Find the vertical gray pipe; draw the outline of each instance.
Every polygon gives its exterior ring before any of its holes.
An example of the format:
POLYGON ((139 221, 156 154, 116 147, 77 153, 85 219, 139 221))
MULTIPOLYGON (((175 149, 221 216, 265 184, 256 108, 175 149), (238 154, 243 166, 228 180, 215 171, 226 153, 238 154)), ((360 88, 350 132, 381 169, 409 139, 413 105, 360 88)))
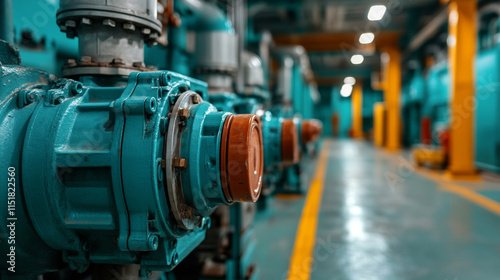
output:
POLYGON ((236 32, 238 36, 238 64, 239 66, 236 79, 236 92, 244 92, 244 81, 243 60, 242 58, 245 47, 247 15, 246 16, 247 8, 247 4, 246 0, 235 0, 233 4, 235 8, 234 23, 236 32))
POLYGON ((291 105, 292 101, 292 88, 293 72, 293 68, 295 63, 292 57, 286 55, 281 58, 280 64, 280 68, 278 74, 278 84, 277 93, 281 101, 282 105, 291 105))
POLYGON ((14 44, 14 36, 12 8, 12 1, 10 0, 0 0, 0 39, 9 42, 10 44, 14 44))

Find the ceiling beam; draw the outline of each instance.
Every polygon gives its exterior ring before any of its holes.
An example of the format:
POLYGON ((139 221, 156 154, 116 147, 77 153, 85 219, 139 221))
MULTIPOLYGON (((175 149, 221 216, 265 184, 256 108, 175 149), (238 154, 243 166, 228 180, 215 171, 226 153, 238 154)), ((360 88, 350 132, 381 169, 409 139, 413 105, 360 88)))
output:
POLYGON ((360 34, 355 32, 349 33, 315 33, 293 34, 275 35, 273 39, 276 46, 302 45, 308 52, 342 51, 350 51, 354 52, 365 51, 372 51, 388 45, 398 44, 401 33, 394 31, 385 31, 376 33, 374 42, 372 44, 364 45, 359 44, 359 38, 360 34))
POLYGON ((327 69, 313 69, 314 75, 315 73, 315 78, 330 78, 339 77, 344 78, 347 76, 353 76, 358 78, 363 77, 370 77, 372 72, 373 72, 371 67, 353 67, 355 68, 341 69, 333 69, 335 68, 327 69))
POLYGON ((330 78, 325 78, 315 77, 315 80, 318 86, 326 86, 339 85, 343 83, 343 79, 345 78, 334 77, 330 78))

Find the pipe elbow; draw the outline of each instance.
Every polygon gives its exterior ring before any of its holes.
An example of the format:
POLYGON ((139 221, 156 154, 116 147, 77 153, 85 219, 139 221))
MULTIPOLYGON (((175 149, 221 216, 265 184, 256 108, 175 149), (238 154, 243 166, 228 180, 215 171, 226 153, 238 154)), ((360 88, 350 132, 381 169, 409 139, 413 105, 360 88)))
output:
POLYGON ((214 4, 198 0, 182 0, 177 3, 175 8, 179 14, 181 14, 183 21, 190 29, 201 32, 210 31, 224 31, 230 33, 234 33, 234 28, 231 22, 223 11, 216 6, 214 4))

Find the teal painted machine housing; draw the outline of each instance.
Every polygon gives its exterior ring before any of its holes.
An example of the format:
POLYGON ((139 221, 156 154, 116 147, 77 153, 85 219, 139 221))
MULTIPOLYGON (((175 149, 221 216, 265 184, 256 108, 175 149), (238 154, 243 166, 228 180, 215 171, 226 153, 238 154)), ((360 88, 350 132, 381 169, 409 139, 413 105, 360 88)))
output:
POLYGON ((403 128, 403 144, 408 147, 420 143, 420 131, 422 115, 422 106, 424 99, 424 95, 425 83, 422 71, 418 69, 413 71, 412 71, 408 80, 403 86, 402 97, 402 116, 404 125, 403 128))
MULTIPOLYGON (((29 269, 38 270, 47 269, 54 270, 62 268, 64 264, 59 254, 46 245, 32 227, 29 214, 21 201, 22 193, 21 182, 22 184, 21 172, 24 170, 21 165, 21 157, 19 156, 22 152, 27 124, 38 103, 42 98, 41 94, 49 89, 54 77, 45 72, 36 69, 14 65, 0 65, 0 83, 2 87, 0 91, 0 133, 3 139, 0 148, 0 166, 1 170, 0 179, 8 183, 8 170, 13 171, 13 176, 9 176, 14 179, 15 192, 16 196, 14 204, 15 208, 16 227, 16 238, 15 243, 16 247, 29 248, 25 250, 16 250, 16 271, 21 271, 29 269), (31 251, 39 252, 38 258, 32 258, 31 251), (30 260, 25 262, 18 261, 21 259, 30 260)), ((6 272, 9 259, 6 255, 10 250, 12 244, 8 244, 7 238, 10 233, 6 227, 1 227, 0 232, 1 238, 0 247, 6 254, 1 254, 0 258, 2 271, 6 272)), ((8 190, 0 192, 0 199, 5 202, 0 215, 4 221, 9 217, 7 212, 8 190)))
POLYGON ((263 133, 264 157, 264 169, 267 170, 281 162, 282 155, 281 154, 281 136, 283 119, 279 117, 274 116, 271 112, 267 111, 261 118, 262 129, 263 133))
POLYGON ((293 113, 301 114, 300 115, 304 118, 309 119, 314 117, 314 102, 311 96, 311 90, 309 84, 305 80, 303 76, 301 71, 300 66, 295 63, 292 70, 292 91, 291 89, 292 98, 293 112, 289 117, 292 117, 293 113))
POLYGON ((423 117, 429 117, 431 121, 431 128, 433 136, 433 143, 438 144, 439 140, 434 132, 444 127, 448 127, 450 120, 449 114, 450 98, 450 90, 449 92, 450 79, 447 59, 443 60, 425 70, 419 68, 409 71, 403 81, 401 102, 403 123, 403 144, 408 147, 420 143, 421 121, 423 117))
POLYGON ((190 110, 190 114, 192 117, 187 120, 186 126, 192 128, 182 133, 182 144, 190 148, 181 148, 181 157, 189 160, 188 172, 181 173, 181 179, 183 183, 191 186, 195 186, 195 188, 184 189, 184 194, 189 205, 194 205, 200 215, 206 216, 210 215, 215 207, 222 204, 230 204, 224 197, 221 185, 220 172, 220 152, 223 125, 226 119, 231 114, 226 111, 218 111, 211 103, 203 102, 197 106, 193 106, 190 110))
MULTIPOLYGON (((275 149, 269 149, 268 153, 275 158, 272 160, 279 159, 281 162, 281 132, 282 124, 285 118, 292 118, 297 129, 299 153, 304 156, 307 147, 302 144, 301 137, 302 133, 301 129, 302 117, 295 115, 291 109, 286 109, 281 106, 274 106, 269 110, 271 118, 267 125, 263 122, 263 131, 265 131, 264 125, 268 126, 270 133, 266 144, 274 145, 275 149), (279 122, 279 131, 276 131, 277 125, 279 122)), ((267 179, 268 182, 276 187, 274 191, 276 193, 289 193, 298 194, 303 193, 301 177, 300 177, 302 168, 299 160, 299 163, 288 165, 278 165, 273 162, 269 163, 267 179)))
MULTIPOLYGON (((5 85, 0 92, 3 101, 0 108, 0 130, 8 142, 1 146, 2 169, 16 168, 16 198, 18 275, 36 274, 61 269, 67 263, 73 270, 84 271, 90 263, 141 264, 142 271, 170 270, 200 244, 210 223, 208 215, 217 205, 230 204, 222 194, 218 169, 221 132, 227 113, 218 112, 213 106, 200 100, 190 107, 190 118, 182 121, 180 150, 182 156, 197 156, 185 166, 176 167, 173 178, 167 177, 164 149, 173 107, 185 93, 206 96, 206 84, 179 74, 165 71, 131 74, 126 87, 82 87, 81 83, 55 77, 44 72, 16 65, 2 67, 1 82, 5 85), (190 229, 180 225, 172 217, 173 205, 168 201, 167 181, 179 182, 193 217, 190 229)), ((8 230, 2 227, 0 249, 7 251, 8 230)), ((9 216, 6 208, 0 214, 4 220, 9 216)), ((2 172, 0 179, 7 182, 7 172, 2 172)), ((2 257, 2 267, 6 266, 5 253, 2 257)), ((2 199, 8 200, 3 191, 2 199)))
POLYGON ((500 45, 495 45, 494 47, 480 52, 476 59, 476 100, 475 121, 475 165, 480 169, 487 170, 493 172, 500 173, 500 75, 500 45))

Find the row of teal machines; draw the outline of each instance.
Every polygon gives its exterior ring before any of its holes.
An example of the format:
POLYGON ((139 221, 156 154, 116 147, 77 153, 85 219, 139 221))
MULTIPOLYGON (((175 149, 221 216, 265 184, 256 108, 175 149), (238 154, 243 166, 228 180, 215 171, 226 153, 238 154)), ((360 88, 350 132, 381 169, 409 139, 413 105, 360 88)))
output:
MULTIPOLYGON (((441 137, 449 131, 450 121, 450 77, 446 51, 446 29, 438 35, 424 48, 425 52, 421 53, 422 63, 409 63, 410 67, 404 77, 402 101, 404 143, 408 146, 419 144, 440 145, 446 147, 447 137, 441 137)), ((459 120, 464 113, 473 113, 474 118, 475 152, 475 165, 479 169, 491 172, 500 173, 500 39, 500 5, 494 4, 486 7, 480 11, 480 27, 478 32, 477 53, 475 63, 475 98, 470 100, 463 104, 457 116, 459 120)), ((419 61, 416 56, 413 62, 419 61)))
POLYGON ((244 5, 227 6, 225 10, 210 2, 194 0, 164 1, 131 1, 61 0, 56 8, 53 1, 39 1, 35 4, 2 0, 0 55, 0 133, 3 139, 0 146, 1 170, 0 181, 7 185, 0 193, 1 206, 0 215, 7 225, 0 228, 1 279, 256 279, 259 273, 251 257, 258 243, 252 227, 256 209, 265 211, 275 192, 301 193, 303 189, 301 175, 302 163, 315 151, 322 127, 320 122, 310 118, 317 95, 306 53, 302 47, 274 48, 269 35, 255 33, 246 26, 244 5), (271 60, 277 61, 276 73, 270 71, 271 60), (55 35, 54 29, 58 29, 66 36, 55 35))

